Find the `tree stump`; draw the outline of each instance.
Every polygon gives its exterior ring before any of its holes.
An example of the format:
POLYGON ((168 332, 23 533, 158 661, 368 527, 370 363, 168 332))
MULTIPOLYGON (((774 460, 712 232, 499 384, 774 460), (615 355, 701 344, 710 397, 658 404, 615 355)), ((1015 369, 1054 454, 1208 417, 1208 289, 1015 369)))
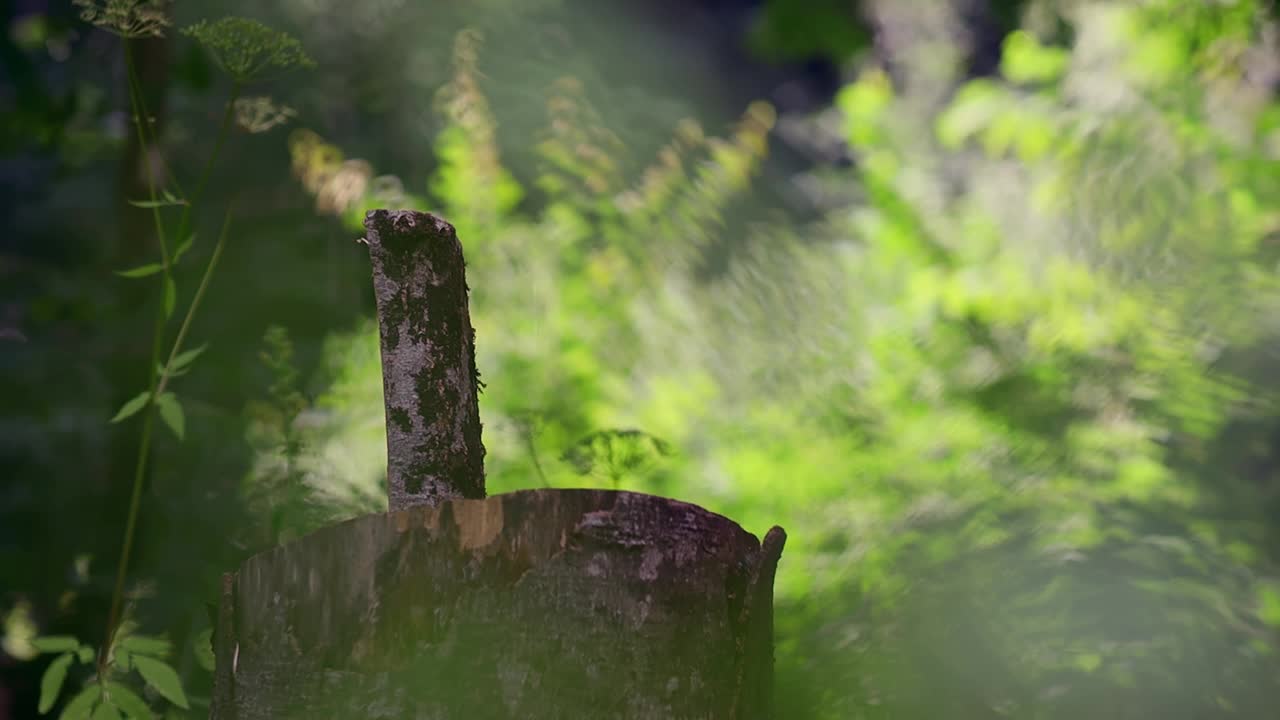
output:
POLYGON ((537 489, 484 498, 473 337, 467 311, 461 248, 450 225, 423 213, 374 211, 365 219, 378 297, 388 426, 390 512, 357 518, 249 558, 235 574, 225 574, 215 637, 216 665, 212 717, 218 720, 313 718, 533 719, 540 718, 770 718, 772 682, 772 585, 786 533, 772 528, 762 543, 727 518, 673 499, 620 491, 537 489))

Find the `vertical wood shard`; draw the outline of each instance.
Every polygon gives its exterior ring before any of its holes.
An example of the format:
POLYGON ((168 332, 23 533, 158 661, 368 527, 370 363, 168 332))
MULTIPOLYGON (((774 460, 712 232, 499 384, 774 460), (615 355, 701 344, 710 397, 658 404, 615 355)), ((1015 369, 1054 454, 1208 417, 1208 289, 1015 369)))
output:
POLYGON ((452 498, 480 499, 485 496, 482 441, 478 407, 478 377, 475 365, 474 332, 470 322, 462 247, 452 226, 431 214, 412 211, 373 210, 365 216, 366 240, 371 258, 379 324, 387 430, 389 506, 394 511, 417 505, 435 505, 452 498))

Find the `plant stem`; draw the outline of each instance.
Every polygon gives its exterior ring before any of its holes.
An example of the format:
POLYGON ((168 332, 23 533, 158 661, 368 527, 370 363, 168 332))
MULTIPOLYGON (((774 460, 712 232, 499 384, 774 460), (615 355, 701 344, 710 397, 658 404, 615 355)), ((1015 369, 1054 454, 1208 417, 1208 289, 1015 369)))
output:
MULTIPOLYGON (((167 319, 163 304, 159 307, 154 331, 148 383, 150 394, 144 413, 144 421, 135 470, 125 531, 104 641, 98 660, 98 674, 100 679, 104 677, 113 640, 120 621, 125 581, 136 531, 138 512, 154 425, 155 399, 163 390, 169 378, 169 366, 179 350, 195 312, 203 296, 223 248, 230 217, 228 208, 220 236, 195 296, 186 314, 164 369, 157 374, 165 323, 167 319)), ((213 166, 226 139, 240 89, 238 82, 234 87, 226 108, 213 151, 202 173, 195 195, 184 206, 177 237, 183 238, 189 225, 192 207, 203 191, 213 166)), ((130 48, 126 42, 125 51, 130 83, 130 97, 141 148, 144 157, 151 201, 155 201, 155 184, 149 159, 146 135, 142 127, 140 86, 130 48)), ((158 207, 153 207, 152 211, 161 247, 163 275, 165 284, 170 282, 171 266, 158 207)))
POLYGON ((140 501, 142 481, 145 474, 146 462, 149 452, 155 413, 147 411, 145 415, 137 462, 135 468, 134 482, 126 524, 126 530, 112 600, 105 640, 99 654, 98 674, 100 679, 104 676, 115 632, 119 621, 128 561, 131 552, 140 501))
MULTIPOLYGON (((126 41, 126 58, 129 71, 126 75, 129 82, 129 89, 131 97, 131 103, 134 104, 136 114, 148 120, 144 124, 146 135, 145 142, 154 147, 160 146, 151 127, 149 109, 146 103, 146 97, 142 90, 141 80, 136 70, 136 64, 132 57, 128 41, 126 41)), ((163 153, 157 153, 162 164, 165 178, 172 183, 179 196, 185 195, 176 174, 168 163, 163 153)))
POLYGON ((178 332, 155 389, 153 395, 158 397, 164 390, 170 377, 170 368, 174 359, 180 351, 185 338, 195 313, 200 304, 223 249, 231 218, 231 210, 229 206, 224 215, 223 225, 213 251, 199 285, 178 332))
MULTIPOLYGON (((165 319, 164 307, 159 307, 153 329, 151 358, 148 364, 148 387, 151 393, 146 410, 135 470, 125 534, 108 619, 104 642, 98 657, 98 673, 100 680, 104 676, 114 635, 119 622, 128 562, 131 553, 142 486, 149 455, 154 416, 150 409, 158 379, 156 369, 161 351, 165 319)), ((129 85, 129 96, 148 185, 149 199, 155 201, 155 184, 149 156, 149 147, 143 125, 140 86, 130 44, 126 40, 124 47, 129 85)), ((152 214, 161 251, 163 283, 168 284, 170 276, 170 265, 159 208, 152 206, 152 214)))
POLYGON ((235 83, 229 96, 213 149, 198 180, 194 194, 184 206, 179 222, 177 238, 180 242, 184 239, 190 223, 191 210, 202 196, 213 167, 220 153, 227 136, 234 113, 234 106, 239 97, 241 88, 239 83, 235 83))
MULTIPOLYGON (((153 203, 156 199, 154 178, 149 151, 151 145, 148 144, 146 134, 143 128, 145 111, 141 94, 141 83, 137 73, 130 43, 125 41, 124 45, 128 78, 130 86, 129 91, 130 100, 147 182, 149 198, 153 203)), ((158 206, 152 205, 151 210, 158 237, 164 273, 167 280, 170 265, 163 225, 158 206)))

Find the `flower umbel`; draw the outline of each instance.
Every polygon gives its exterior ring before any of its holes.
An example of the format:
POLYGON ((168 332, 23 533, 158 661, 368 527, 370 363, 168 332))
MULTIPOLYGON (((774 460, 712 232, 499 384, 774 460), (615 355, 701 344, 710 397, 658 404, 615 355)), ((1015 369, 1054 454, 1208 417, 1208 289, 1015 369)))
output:
POLYGON ((163 37, 165 29, 172 24, 168 16, 168 0, 73 0, 73 6, 80 8, 80 15, 82 19, 104 30, 128 39, 151 37, 163 37))
POLYGON ((214 61, 238 83, 243 84, 264 78, 272 73, 284 72, 295 67, 313 67, 314 63, 306 54, 297 39, 285 33, 274 30, 254 20, 238 17, 228 17, 213 22, 202 21, 183 29, 183 33, 194 38, 210 52, 214 61))
POLYGON ((266 132, 289 121, 297 113, 291 108, 284 105, 278 105, 269 97, 263 96, 236 99, 234 107, 235 115, 237 124, 248 132, 254 134, 266 132))

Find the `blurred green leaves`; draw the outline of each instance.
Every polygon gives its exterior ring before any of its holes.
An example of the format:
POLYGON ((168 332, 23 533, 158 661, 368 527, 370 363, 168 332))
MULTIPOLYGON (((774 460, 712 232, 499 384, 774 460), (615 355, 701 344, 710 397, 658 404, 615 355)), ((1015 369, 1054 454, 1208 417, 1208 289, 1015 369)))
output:
MULTIPOLYGON (((938 707, 970 707, 954 716, 1079 717, 1115 698, 1146 709, 1155 693, 1199 709, 1248 704, 1237 683, 1274 688, 1276 645, 1272 584, 1276 559, 1266 548, 1265 472, 1241 470, 1238 428, 1264 433, 1276 412, 1274 386, 1254 369, 1276 336, 1267 314, 1280 298, 1266 246, 1280 206, 1274 104, 1217 106, 1210 89, 1242 80, 1226 59, 1249 32, 1229 7, 1182 12, 1174 2, 1155 1, 1076 11, 1072 47, 1055 46, 1029 30, 1005 38, 998 76, 967 82, 936 112, 871 67, 837 96, 844 140, 856 153, 855 167, 836 176, 859 189, 859 201, 803 226, 776 217, 739 224, 776 118, 768 105, 751 106, 727 138, 714 138, 688 120, 639 175, 572 79, 548 86, 548 130, 536 139, 545 204, 527 203, 501 161, 492 131, 499 119, 475 79, 479 35, 463 34, 455 47, 455 80, 439 97, 447 129, 437 137, 438 168, 426 197, 405 200, 454 221, 466 248, 479 365, 489 383, 483 397, 489 490, 602 483, 696 501, 758 530, 777 522, 796 529, 777 581, 781 668, 828 717, 939 717, 938 707)), ((383 457, 376 344, 368 327, 329 344, 328 388, 301 415, 316 418, 295 459, 311 490, 343 495, 344 473, 377 492, 383 457)), ((308 130, 294 134, 295 169, 318 200, 340 197, 350 226, 375 202, 372 166, 359 166, 308 130)), ((263 450, 261 468, 279 468, 279 450, 263 450)))
POLYGON ((1021 84, 1029 84, 1053 82, 1059 79, 1065 72, 1070 59, 1069 51, 1061 48, 1043 46, 1033 35, 1025 31, 1020 30, 1012 33, 1005 39, 1002 58, 1001 71, 1003 76, 1011 82, 1021 84))

